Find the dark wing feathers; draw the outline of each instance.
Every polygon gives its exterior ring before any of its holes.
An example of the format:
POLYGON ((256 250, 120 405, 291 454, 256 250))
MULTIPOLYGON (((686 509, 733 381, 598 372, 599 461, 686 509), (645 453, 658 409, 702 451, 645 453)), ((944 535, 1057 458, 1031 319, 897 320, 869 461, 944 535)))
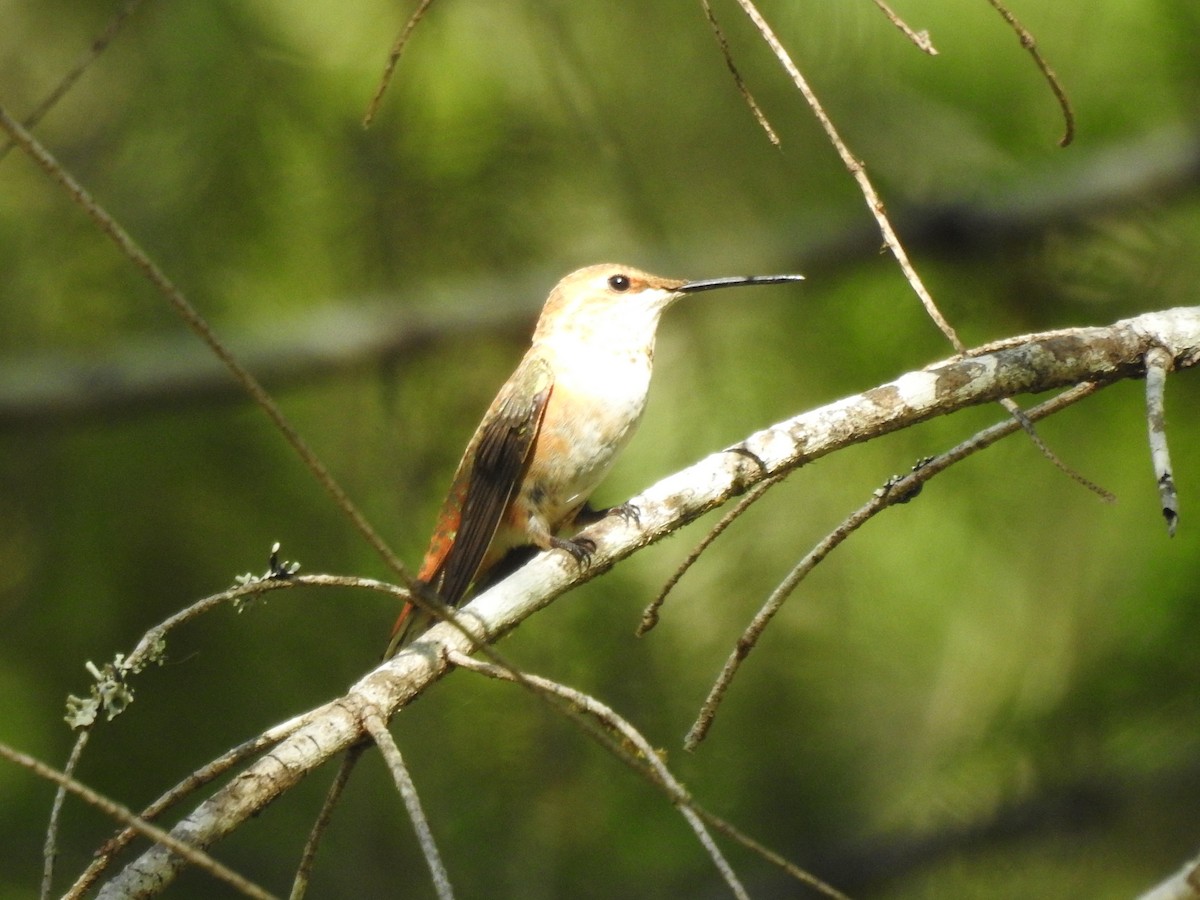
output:
POLYGON ((474 579, 524 471, 536 438, 553 385, 552 373, 547 361, 535 357, 525 360, 502 390, 477 436, 474 458, 467 484, 457 534, 431 582, 445 603, 454 606, 463 598, 474 579))

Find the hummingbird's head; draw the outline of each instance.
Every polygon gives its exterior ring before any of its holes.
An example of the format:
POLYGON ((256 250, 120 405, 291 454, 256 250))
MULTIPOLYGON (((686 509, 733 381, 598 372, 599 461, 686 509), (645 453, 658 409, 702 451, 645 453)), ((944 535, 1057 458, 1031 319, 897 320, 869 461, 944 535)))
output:
POLYGON ((680 294, 684 281, 659 277, 629 266, 614 264, 601 264, 582 268, 564 277, 551 291, 538 322, 535 338, 564 330, 594 329, 609 321, 630 329, 655 325, 659 316, 680 294))
POLYGON ((768 284, 802 280, 802 275, 740 276, 694 281, 665 278, 628 266, 616 264, 601 264, 582 268, 564 277, 552 290, 540 316, 534 336, 535 341, 562 333, 623 332, 625 339, 652 339, 661 313, 684 294, 741 285, 768 284))

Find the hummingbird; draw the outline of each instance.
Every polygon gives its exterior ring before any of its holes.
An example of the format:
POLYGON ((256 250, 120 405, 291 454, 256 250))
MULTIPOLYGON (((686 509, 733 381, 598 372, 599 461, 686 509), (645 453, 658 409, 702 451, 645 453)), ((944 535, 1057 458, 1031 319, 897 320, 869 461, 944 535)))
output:
MULTIPOLYGON (((455 608, 474 587, 477 591, 507 575, 537 550, 561 549, 585 566, 596 547, 588 538, 561 538, 559 533, 593 523, 613 512, 636 518, 636 510, 627 505, 610 510, 592 510, 586 503, 632 436, 642 416, 651 378, 656 331, 662 313, 681 297, 709 290, 800 281, 801 275, 740 276, 691 281, 660 277, 624 265, 602 264, 579 269, 563 278, 551 291, 535 327, 531 347, 493 401, 466 448, 440 512, 416 579, 444 604, 455 608)), ((385 659, 432 625, 436 618, 408 602, 395 622, 385 659)))

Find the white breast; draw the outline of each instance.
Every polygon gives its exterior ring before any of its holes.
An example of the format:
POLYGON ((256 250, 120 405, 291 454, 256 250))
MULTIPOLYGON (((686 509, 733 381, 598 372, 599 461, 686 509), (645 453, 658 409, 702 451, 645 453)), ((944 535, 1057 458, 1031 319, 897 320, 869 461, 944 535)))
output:
POLYGON ((644 410, 651 376, 651 352, 613 352, 611 348, 597 348, 590 343, 577 345, 555 355, 555 383, 542 425, 539 443, 549 465, 531 475, 542 487, 553 508, 546 511, 548 520, 559 520, 585 502, 611 468, 617 455, 632 437, 644 410))

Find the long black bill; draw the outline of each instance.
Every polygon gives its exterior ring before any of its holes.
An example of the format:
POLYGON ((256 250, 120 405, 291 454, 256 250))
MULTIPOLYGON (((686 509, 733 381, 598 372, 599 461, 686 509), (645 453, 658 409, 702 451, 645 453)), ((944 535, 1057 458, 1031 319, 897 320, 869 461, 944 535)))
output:
POLYGON ((690 293, 722 288, 749 285, 762 285, 795 282, 804 280, 804 276, 796 274, 784 274, 782 275, 748 276, 733 276, 693 281, 686 283, 677 290, 681 293, 690 293))

